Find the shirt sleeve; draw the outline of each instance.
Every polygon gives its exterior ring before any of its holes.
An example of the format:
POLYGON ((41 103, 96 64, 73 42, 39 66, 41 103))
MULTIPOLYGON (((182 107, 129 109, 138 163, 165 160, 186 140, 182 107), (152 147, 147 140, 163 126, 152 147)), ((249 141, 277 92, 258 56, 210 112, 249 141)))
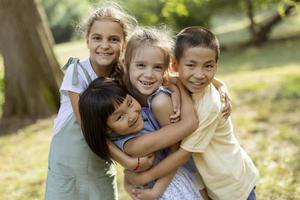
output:
POLYGON ((87 84, 83 78, 81 73, 74 73, 74 64, 71 64, 67 69, 64 76, 62 84, 60 88, 60 91, 63 93, 67 94, 68 91, 74 92, 80 94, 83 90, 87 88, 87 84), (76 75, 78 76, 78 82, 77 84, 73 84, 72 82, 73 76, 77 76, 76 75))
POLYGON ((125 143, 131 139, 138 137, 138 134, 131 134, 133 135, 129 135, 124 137, 119 137, 115 139, 113 139, 114 144, 122 151, 124 152, 124 149, 125 143))
POLYGON ((193 152, 204 152, 214 135, 218 126, 219 122, 218 112, 214 111, 211 111, 207 117, 205 118, 207 119, 200 120, 198 129, 190 135, 184 139, 181 143, 181 148, 185 149, 186 151, 193 152))

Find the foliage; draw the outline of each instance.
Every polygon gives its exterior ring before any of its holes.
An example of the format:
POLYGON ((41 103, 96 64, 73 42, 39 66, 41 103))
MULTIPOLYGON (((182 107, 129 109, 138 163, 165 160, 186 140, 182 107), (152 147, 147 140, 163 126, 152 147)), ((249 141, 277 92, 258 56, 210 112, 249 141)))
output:
POLYGON ((90 4, 87 0, 39 0, 44 9, 47 17, 50 28, 54 37, 55 42, 58 43, 68 41, 74 36, 75 32, 75 26, 79 23, 81 19, 87 12, 90 4))
MULTIPOLYGON (((250 154, 260 171, 260 180, 257 186, 257 193, 258 199, 270 200, 277 199, 296 199, 300 197, 300 151, 299 147, 300 141, 300 128, 299 124, 300 106, 299 100, 300 70, 299 66, 300 62, 299 51, 300 39, 289 41, 283 41, 279 43, 272 43, 260 48, 250 48, 240 51, 222 52, 217 76, 229 86, 230 95, 233 100, 233 110, 232 116, 235 126, 236 134, 245 150, 250 154)), ((47 159, 52 132, 53 118, 40 121, 33 125, 12 134, 0 137, 0 199, 15 200, 44 199, 45 180, 47 171, 47 159)), ((55 50, 62 65, 69 56, 85 57, 88 53, 84 41, 56 45, 55 50)), ((121 189, 119 195, 119 200, 129 200, 130 198, 125 194, 122 185, 121 167, 118 167, 118 182, 121 189)), ((234 38, 222 37, 221 42, 231 43, 243 36, 242 27, 238 27, 234 38)), ((223 34, 229 32, 230 25, 227 18, 221 18, 220 23, 224 29, 223 34)), ((4 70, 0 66, 0 77, 4 70)), ((293 24, 299 24, 292 22, 293 28, 298 28, 293 24)), ((280 33, 286 30, 279 29, 280 33)), ((0 57, 0 65, 2 64, 0 57)), ((0 97, 4 94, 0 93, 0 97)))
POLYGON ((227 4, 225 0, 218 1, 208 0, 155 0, 151 1, 143 0, 138 1, 134 0, 129 0, 125 1, 117 1, 122 5, 129 10, 131 14, 135 16, 141 24, 146 25, 153 25, 166 24, 172 28, 177 31, 185 27, 190 26, 204 26, 209 27, 211 18, 219 10, 226 6, 227 4))
MULTIPOLYGON (((299 147, 300 139, 299 134, 300 128, 299 123, 300 107, 299 98, 300 70, 299 66, 300 60, 298 48, 300 44, 300 39, 292 41, 286 41, 279 43, 269 44, 261 48, 251 48, 241 51, 223 52, 219 65, 218 77, 228 85, 233 102, 233 110, 232 117, 234 121, 236 135, 244 148, 251 156, 260 171, 260 179, 257 185, 257 193, 258 199, 270 200, 277 199, 297 199, 300 195, 299 183, 300 179, 300 151, 299 147)), ((47 159, 51 137, 51 133, 53 118, 49 118, 10 135, 0 137, 0 164, 0 190, 0 199, 14 200, 43 199, 47 169, 47 159)), ((84 42, 75 42, 57 45, 55 49, 59 56, 61 61, 65 61, 69 55, 87 55, 84 46, 84 42)), ((118 166, 118 180, 120 191, 119 200, 129 200, 121 185, 122 181, 121 168, 118 166)))
MULTIPOLYGON (((131 14, 135 16, 142 25, 151 26, 153 25, 158 26, 162 24, 165 24, 177 31, 187 26, 200 26, 211 27, 212 18, 225 13, 232 15, 238 10, 243 10, 238 14, 243 14, 245 17, 247 11, 245 1, 235 0, 151 0, 115 0, 131 14)), ((40 1, 46 12, 50 26, 56 42, 68 41, 75 35, 74 31, 76 26, 82 18, 84 16, 88 13, 88 8, 93 7, 100 2, 106 2, 103 0, 40 0, 40 1)), ((284 7, 287 5, 295 4, 293 0, 253 0, 254 11, 270 13, 266 15, 265 19, 273 13, 283 13, 284 7)), ((256 21, 258 25, 266 22, 260 19, 260 21, 256 21)))

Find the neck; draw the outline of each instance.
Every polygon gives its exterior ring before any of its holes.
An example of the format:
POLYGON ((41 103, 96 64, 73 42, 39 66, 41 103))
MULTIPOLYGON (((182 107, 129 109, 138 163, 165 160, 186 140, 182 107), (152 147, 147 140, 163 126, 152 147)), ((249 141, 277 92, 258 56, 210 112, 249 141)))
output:
POLYGON ((110 74, 113 68, 113 66, 97 66, 97 64, 95 64, 90 58, 90 62, 92 67, 94 71, 98 77, 108 77, 110 74))
POLYGON ((147 104, 147 100, 148 96, 142 94, 135 88, 134 87, 132 91, 134 98, 136 98, 140 104, 144 107, 145 107, 149 106, 147 104))

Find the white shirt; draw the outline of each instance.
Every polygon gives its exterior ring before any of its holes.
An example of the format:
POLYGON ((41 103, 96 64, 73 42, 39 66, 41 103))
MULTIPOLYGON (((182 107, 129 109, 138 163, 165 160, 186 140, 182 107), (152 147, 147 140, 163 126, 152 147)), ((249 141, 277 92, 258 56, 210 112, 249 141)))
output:
MULTIPOLYGON (((54 121, 54 126, 53 133, 54 135, 58 133, 66 124, 70 119, 72 115, 73 111, 73 110, 70 99, 68 93, 68 91, 74 92, 79 94, 84 91, 87 87, 89 83, 82 69, 78 65, 78 84, 73 86, 72 81, 74 73, 74 64, 71 64, 64 73, 65 74, 60 89, 60 108, 57 115, 56 119, 54 121)), ((93 80, 97 78, 97 76, 92 67, 89 59, 88 58, 81 61, 80 62, 80 63, 88 73, 89 77, 90 75, 91 80, 93 80)))

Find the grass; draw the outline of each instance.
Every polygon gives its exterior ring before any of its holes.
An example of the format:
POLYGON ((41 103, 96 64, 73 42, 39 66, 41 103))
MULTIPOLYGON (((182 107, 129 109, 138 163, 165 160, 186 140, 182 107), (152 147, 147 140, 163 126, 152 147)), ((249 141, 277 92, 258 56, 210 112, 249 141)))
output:
MULTIPOLYGON (((280 43, 272 43, 260 48, 250 48, 240 51, 222 52, 219 67, 218 78, 222 79, 228 86, 230 90, 230 95, 233 101, 233 108, 232 117, 234 122, 236 134, 241 144, 250 155, 259 169, 261 178, 257 185, 257 193, 258 199, 271 200, 285 200, 300 199, 300 119, 300 56, 299 52, 300 38, 292 41, 284 41, 280 43)), ((0 137, 0 199, 11 200, 43 199, 47 169, 47 157, 52 133, 53 117, 38 122, 12 134, 0 137)), ((88 54, 84 42, 80 41, 55 46, 55 51, 61 64, 70 56, 83 58, 88 54)), ((118 167, 119 196, 121 200, 129 199, 122 187, 122 169, 118 167)), ((242 30, 236 26, 235 30, 242 30)), ((1 92, 0 99, 4 97, 1 92)), ((223 32, 220 36, 227 33, 223 32)))

